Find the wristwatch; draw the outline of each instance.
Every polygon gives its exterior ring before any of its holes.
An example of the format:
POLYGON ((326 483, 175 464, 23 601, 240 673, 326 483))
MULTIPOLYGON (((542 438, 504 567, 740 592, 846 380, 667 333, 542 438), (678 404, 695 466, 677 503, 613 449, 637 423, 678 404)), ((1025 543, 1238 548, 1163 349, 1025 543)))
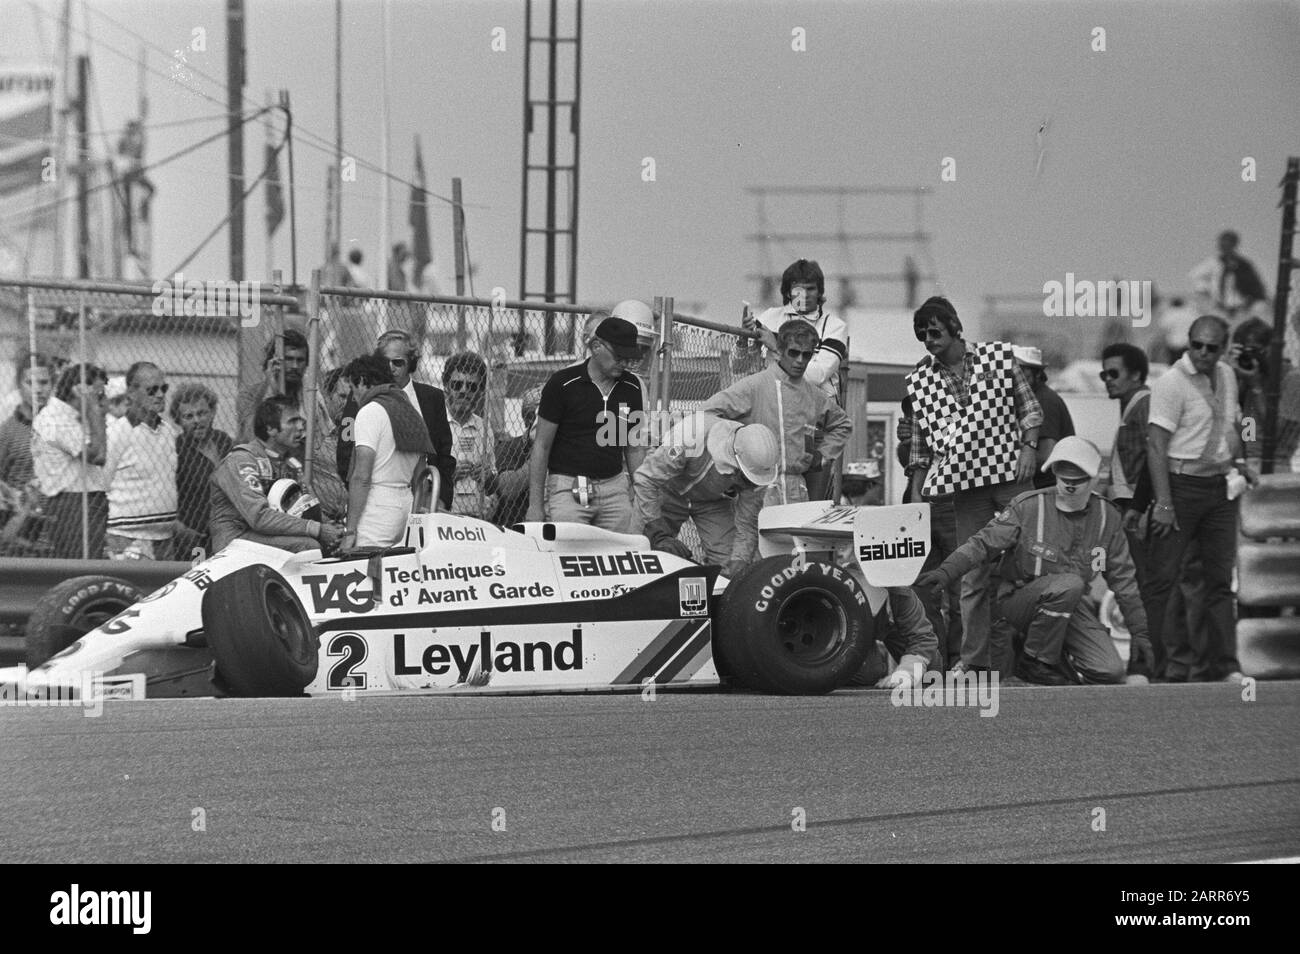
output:
POLYGON ((1038 446, 1038 440, 1028 441, 1022 439, 1020 443, 1024 446, 1037 450, 1038 446))

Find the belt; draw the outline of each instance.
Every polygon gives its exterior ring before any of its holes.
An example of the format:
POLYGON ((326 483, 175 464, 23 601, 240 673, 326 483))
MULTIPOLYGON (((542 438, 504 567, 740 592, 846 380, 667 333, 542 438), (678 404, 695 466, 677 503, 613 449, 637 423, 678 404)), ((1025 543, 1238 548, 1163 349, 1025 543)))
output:
POLYGON ((1231 468, 1231 464, 1223 462, 1209 462, 1198 459, 1187 460, 1169 458, 1168 463, 1169 473, 1183 476, 1209 478, 1214 477, 1225 477, 1231 468))
POLYGON ((572 474, 556 471, 548 472, 553 475, 572 478, 583 477, 592 482, 606 482, 625 476, 626 471, 621 471, 608 477, 597 477, 589 475, 584 475, 572 474))

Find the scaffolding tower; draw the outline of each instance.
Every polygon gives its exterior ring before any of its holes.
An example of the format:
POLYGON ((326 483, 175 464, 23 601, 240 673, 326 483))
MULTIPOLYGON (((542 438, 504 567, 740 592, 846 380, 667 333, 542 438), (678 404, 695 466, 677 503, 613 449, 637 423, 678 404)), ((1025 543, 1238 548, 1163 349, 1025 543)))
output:
MULTIPOLYGON (((923 203, 930 190, 924 187, 782 186, 750 186, 745 191, 756 198, 758 230, 746 238, 757 245, 760 270, 746 276, 757 283, 759 300, 766 305, 779 304, 779 276, 788 263, 798 258, 818 259, 826 278, 828 300, 832 300, 831 288, 838 288, 838 299, 831 304, 842 310, 861 304, 857 284, 902 284, 903 302, 908 308, 916 308, 917 291, 922 282, 937 283, 936 271, 930 249, 931 236, 923 228, 923 203), (869 231, 849 230, 849 207, 851 200, 865 196, 911 198, 911 231, 869 231), (769 200, 774 197, 795 197, 814 200, 813 210, 802 210, 797 219, 804 220, 817 215, 817 228, 802 231, 774 230, 769 200), (866 270, 863 249, 883 245, 903 254, 900 271, 866 270), (772 256, 773 244, 784 252, 788 260, 778 263, 772 256), (927 271, 921 273, 912 254, 921 258, 927 271)), ((890 218, 901 218, 901 211, 890 210, 890 218)), ((870 254, 869 261, 879 261, 882 254, 870 254)), ((788 221, 796 217, 784 215, 782 219, 788 221)))
MULTIPOLYGON (((524 91, 520 284, 520 297, 525 300, 539 298, 549 302, 576 303, 577 261, 582 0, 526 0, 526 40, 524 59, 524 91)), ((546 313, 543 348, 546 354, 572 350, 572 327, 564 330, 565 341, 556 341, 555 315, 546 313)))

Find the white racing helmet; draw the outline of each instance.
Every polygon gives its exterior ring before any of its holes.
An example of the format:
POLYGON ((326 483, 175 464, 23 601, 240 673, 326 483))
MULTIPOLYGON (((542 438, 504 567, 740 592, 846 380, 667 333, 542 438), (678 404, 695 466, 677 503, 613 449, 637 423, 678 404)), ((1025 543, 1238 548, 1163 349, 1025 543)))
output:
POLYGON ((629 299, 617 304, 612 310, 611 315, 630 322, 636 327, 638 344, 646 350, 646 364, 658 348, 660 337, 654 313, 651 307, 641 300, 629 299))
POLYGON ((307 520, 321 521, 321 512, 320 503, 315 496, 307 492, 295 481, 289 478, 282 478, 275 481, 268 493, 268 502, 272 509, 281 512, 307 520))

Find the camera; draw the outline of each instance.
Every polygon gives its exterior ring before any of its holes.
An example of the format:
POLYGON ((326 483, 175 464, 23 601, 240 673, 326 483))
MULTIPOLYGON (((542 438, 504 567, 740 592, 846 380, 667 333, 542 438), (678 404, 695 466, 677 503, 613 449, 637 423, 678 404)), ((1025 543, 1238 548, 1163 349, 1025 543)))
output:
POLYGON ((1253 372, 1262 362, 1263 358, 1263 354, 1260 349, 1252 348, 1243 348, 1240 352, 1237 358, 1237 365, 1242 371, 1249 372, 1253 372))

